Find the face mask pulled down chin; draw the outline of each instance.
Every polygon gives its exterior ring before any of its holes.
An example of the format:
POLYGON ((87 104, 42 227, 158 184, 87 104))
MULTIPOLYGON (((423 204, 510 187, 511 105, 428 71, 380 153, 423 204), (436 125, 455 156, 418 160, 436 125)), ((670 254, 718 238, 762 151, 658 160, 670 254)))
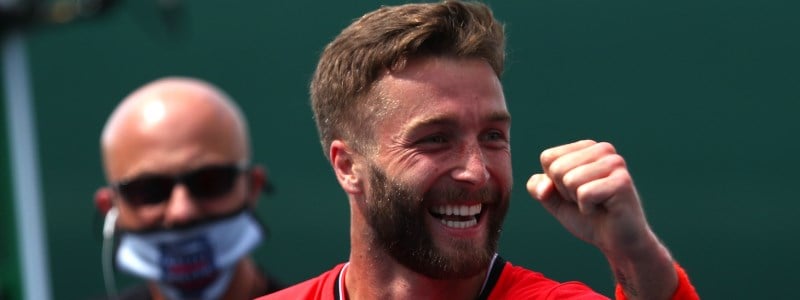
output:
POLYGON ((222 218, 185 228, 144 232, 121 232, 118 246, 115 252, 116 267, 128 273, 158 283, 160 290, 170 299, 218 299, 225 291, 233 276, 234 267, 239 260, 246 255, 264 239, 264 229, 250 210, 242 210, 241 212, 222 218))

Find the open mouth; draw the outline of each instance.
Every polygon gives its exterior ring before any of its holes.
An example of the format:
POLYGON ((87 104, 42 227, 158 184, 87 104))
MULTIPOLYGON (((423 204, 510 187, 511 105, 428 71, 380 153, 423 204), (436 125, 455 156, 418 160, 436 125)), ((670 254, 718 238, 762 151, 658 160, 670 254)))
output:
POLYGON ((483 206, 480 202, 476 204, 466 205, 449 204, 434 206, 429 209, 429 213, 435 218, 439 220, 444 226, 451 228, 460 229, 472 227, 477 225, 483 206))

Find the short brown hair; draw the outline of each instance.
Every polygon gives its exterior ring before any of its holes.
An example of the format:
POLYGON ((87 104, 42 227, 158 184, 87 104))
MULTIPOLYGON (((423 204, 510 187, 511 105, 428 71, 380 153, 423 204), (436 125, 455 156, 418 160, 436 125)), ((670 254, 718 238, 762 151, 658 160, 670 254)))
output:
POLYGON ((363 138, 371 133, 372 113, 358 102, 366 102, 373 85, 380 77, 383 70, 399 70, 404 67, 407 60, 419 57, 437 56, 463 58, 480 58, 488 62, 499 78, 503 70, 505 55, 505 40, 503 26, 494 17, 490 9, 485 4, 456 1, 445 1, 441 3, 411 4, 384 7, 364 15, 342 31, 334 40, 327 45, 322 54, 310 86, 311 101, 316 123, 325 155, 329 156, 330 143, 335 139, 343 139, 359 151, 363 151, 365 146, 363 138))

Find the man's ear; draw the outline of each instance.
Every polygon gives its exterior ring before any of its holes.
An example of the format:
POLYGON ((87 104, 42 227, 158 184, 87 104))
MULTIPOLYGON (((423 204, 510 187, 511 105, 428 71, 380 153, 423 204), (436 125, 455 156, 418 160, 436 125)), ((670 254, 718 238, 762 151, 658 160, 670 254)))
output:
POLYGON ((359 194, 363 193, 363 186, 361 170, 362 163, 356 158, 361 157, 355 152, 344 142, 340 140, 335 140, 331 143, 330 152, 330 160, 338 181, 347 194, 359 194))
POLYGON ((265 168, 259 165, 255 165, 249 169, 248 176, 249 183, 247 189, 248 187, 248 196, 247 200, 251 207, 255 207, 258 201, 261 191, 269 192, 270 191, 267 172, 265 168))
POLYGON ((113 206, 112 201, 113 195, 113 191, 108 187, 101 187, 96 191, 94 195, 94 199, 95 207, 100 215, 104 216, 111 208, 113 206))

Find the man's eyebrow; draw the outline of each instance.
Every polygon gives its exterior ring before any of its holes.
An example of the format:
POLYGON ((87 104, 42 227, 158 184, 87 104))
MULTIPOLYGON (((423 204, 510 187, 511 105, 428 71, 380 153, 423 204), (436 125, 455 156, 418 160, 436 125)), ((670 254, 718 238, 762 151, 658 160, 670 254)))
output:
MULTIPOLYGON (((434 115, 429 117, 416 120, 408 124, 403 128, 403 132, 411 132, 416 129, 434 126, 456 126, 458 123, 457 117, 443 114, 441 115, 434 115)), ((497 111, 489 114, 483 118, 484 121, 492 123, 499 122, 511 122, 511 117, 509 113, 504 111, 497 111)))
POLYGON ((452 126, 458 123, 455 117, 446 115, 435 115, 432 116, 415 120, 407 125, 405 129, 408 130, 412 130, 415 128, 419 128, 433 126, 452 126))
POLYGON ((511 122, 511 116, 508 112, 504 111, 499 111, 489 114, 485 119, 486 121, 491 122, 511 122))

